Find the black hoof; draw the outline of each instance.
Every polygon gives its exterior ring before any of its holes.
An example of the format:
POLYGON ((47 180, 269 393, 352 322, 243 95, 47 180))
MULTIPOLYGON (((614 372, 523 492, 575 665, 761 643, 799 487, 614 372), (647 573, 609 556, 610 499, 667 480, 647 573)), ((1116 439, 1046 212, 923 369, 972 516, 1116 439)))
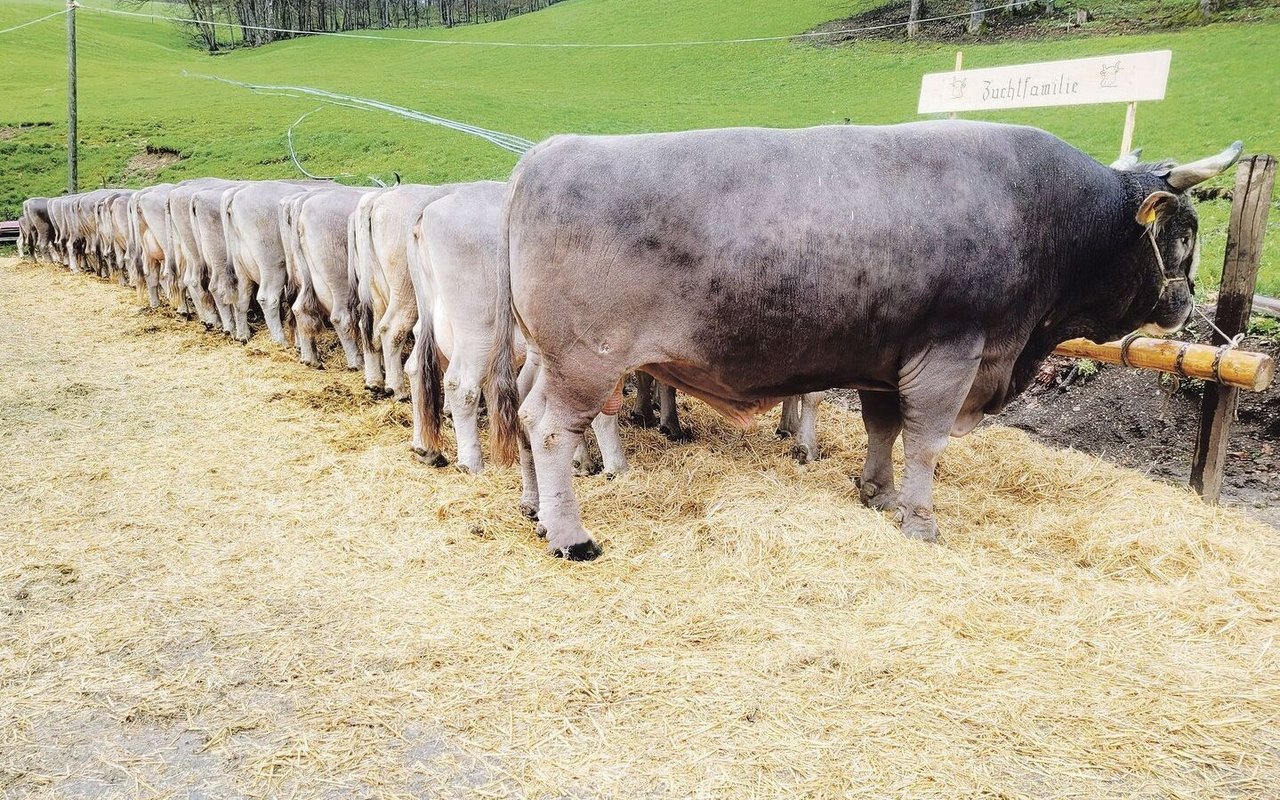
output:
POLYGON ((591 561, 597 559, 602 553, 602 549, 594 542, 590 540, 575 544, 566 549, 563 548, 557 549, 555 555, 559 558, 564 558, 569 561, 591 561))
POLYGON ((663 425, 658 430, 669 440, 676 443, 686 443, 692 441, 694 437, 690 430, 682 428, 677 428, 674 432, 669 426, 663 425))
POLYGON ((648 417, 642 414, 632 412, 630 416, 630 421, 632 424, 646 429, 656 427, 658 423, 657 417, 648 417))
POLYGON ((778 428, 775 432, 777 438, 782 439, 790 438, 793 436, 793 432, 782 428, 778 428))
POLYGON ((433 454, 425 450, 418 448, 412 448, 416 460, 433 467, 441 468, 447 466, 449 462, 445 456, 439 453, 433 454))

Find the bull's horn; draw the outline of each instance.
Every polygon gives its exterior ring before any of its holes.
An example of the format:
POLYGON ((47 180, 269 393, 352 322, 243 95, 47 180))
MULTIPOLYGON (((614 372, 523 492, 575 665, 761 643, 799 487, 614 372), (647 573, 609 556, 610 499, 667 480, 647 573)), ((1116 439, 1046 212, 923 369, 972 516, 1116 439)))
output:
POLYGON ((1113 169, 1123 171, 1131 169, 1138 163, 1142 152, 1142 148, 1137 148, 1128 154, 1120 157, 1109 166, 1113 169))
POLYGON ((1238 140, 1223 152, 1194 162, 1172 168, 1166 179, 1170 186, 1179 191, 1184 191, 1225 171, 1237 161, 1243 149, 1243 142, 1238 140))

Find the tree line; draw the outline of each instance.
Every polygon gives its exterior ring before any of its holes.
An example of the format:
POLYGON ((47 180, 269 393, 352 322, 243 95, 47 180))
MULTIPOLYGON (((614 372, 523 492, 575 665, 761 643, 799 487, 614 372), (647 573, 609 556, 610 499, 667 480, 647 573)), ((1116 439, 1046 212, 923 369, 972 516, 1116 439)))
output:
POLYGON ((313 31, 336 32, 374 29, 409 28, 436 26, 448 27, 507 19, 512 16, 545 8, 560 0, 183 0, 191 18, 197 22, 187 25, 198 44, 212 52, 236 46, 256 46, 300 35, 281 31, 313 31))

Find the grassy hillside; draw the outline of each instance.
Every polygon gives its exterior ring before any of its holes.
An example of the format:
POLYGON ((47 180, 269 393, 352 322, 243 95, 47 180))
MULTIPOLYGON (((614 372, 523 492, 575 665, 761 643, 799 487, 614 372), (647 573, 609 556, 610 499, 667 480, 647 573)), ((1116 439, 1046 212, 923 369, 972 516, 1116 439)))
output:
MULTIPOLYGON (((555 132, 633 132, 748 124, 791 127, 836 122, 884 123, 914 119, 920 74, 950 68, 955 50, 948 45, 874 41, 833 49, 792 42, 638 49, 535 49, 311 38, 213 57, 189 49, 172 24, 83 12, 79 14, 82 184, 148 182, 214 173, 253 178, 297 175, 286 154, 285 131, 300 115, 321 105, 314 99, 262 95, 182 74, 186 71, 254 82, 305 85, 380 99, 537 140, 555 132), (148 146, 176 149, 184 158, 154 174, 133 159, 148 146)), ((1280 23, 1218 24, 1168 33, 966 47, 966 67, 1168 47, 1175 52, 1168 98, 1139 108, 1137 138, 1149 156, 1187 159, 1202 156, 1242 137, 1251 152, 1279 152, 1280 23)), ((511 42, 631 42, 788 35, 877 4, 872 0, 703 0, 570 0, 546 10, 499 23, 450 31, 392 32, 387 36, 511 42)), ((299 125, 295 144, 313 173, 350 175, 349 183, 398 171, 409 181, 504 178, 515 157, 476 138, 372 112, 329 107, 299 125)), ((0 216, 11 216, 23 195, 57 193, 64 184, 65 46, 62 18, 0 36, 0 72, 9 76, 0 113, 0 216), (13 128, 33 121, 53 123, 47 127, 13 128)), ((1000 113, 998 120, 1038 124, 1105 161, 1116 155, 1124 108, 1097 106, 1000 113)), ((1219 269, 1227 203, 1204 203, 1207 271, 1219 269)), ((62 7, 53 0, 7 0, 0 8, 0 29, 62 7)), ((1280 236, 1272 234, 1265 289, 1280 293, 1280 236)))

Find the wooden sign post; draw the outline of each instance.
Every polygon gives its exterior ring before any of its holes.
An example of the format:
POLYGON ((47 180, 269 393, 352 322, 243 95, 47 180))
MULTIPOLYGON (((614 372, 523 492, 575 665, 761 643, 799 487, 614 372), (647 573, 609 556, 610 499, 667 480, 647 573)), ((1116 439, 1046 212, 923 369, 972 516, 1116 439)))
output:
MULTIPOLYGON (((1233 337, 1246 330, 1251 309, 1277 164, 1272 156, 1261 155, 1242 160, 1238 166, 1227 240, 1222 280, 1215 317, 1215 325, 1226 336, 1233 337)), ((1228 431, 1235 414, 1239 388, 1206 381, 1202 403, 1199 430, 1192 465, 1191 484, 1206 502, 1216 504, 1219 498, 1227 454, 1228 431)), ((1228 343, 1215 331, 1213 342, 1220 346, 1228 343)))
POLYGON ((951 72, 925 74, 922 79, 917 113, 946 113, 951 116, 960 111, 990 110, 1106 103, 1128 103, 1122 139, 1121 157, 1131 152, 1137 102, 1164 99, 1172 53, 1166 50, 1071 60, 969 70, 956 69, 951 72))

